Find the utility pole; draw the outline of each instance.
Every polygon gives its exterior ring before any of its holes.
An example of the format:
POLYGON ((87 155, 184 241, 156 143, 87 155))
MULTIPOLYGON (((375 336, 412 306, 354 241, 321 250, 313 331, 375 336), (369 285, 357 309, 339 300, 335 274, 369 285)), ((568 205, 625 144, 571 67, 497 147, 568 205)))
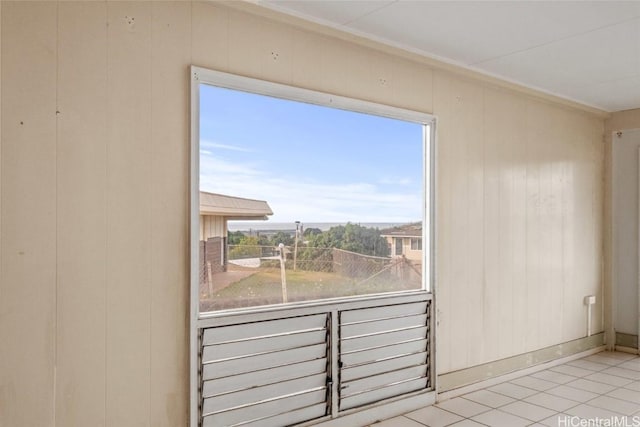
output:
POLYGON ((298 244, 300 225, 301 225, 300 221, 295 221, 296 227, 295 233, 294 254, 294 261, 293 270, 296 271, 297 269, 297 254, 298 244))

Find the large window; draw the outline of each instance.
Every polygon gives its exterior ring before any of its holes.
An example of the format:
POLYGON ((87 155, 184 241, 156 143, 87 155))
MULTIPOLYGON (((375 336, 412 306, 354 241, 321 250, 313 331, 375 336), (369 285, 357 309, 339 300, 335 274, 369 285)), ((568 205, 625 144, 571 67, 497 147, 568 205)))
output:
POLYGON ((354 423, 368 423, 394 412, 434 402, 434 309, 431 288, 432 273, 433 121, 429 115, 201 69, 192 68, 191 287, 191 419, 193 425, 282 425, 352 417, 354 423), (425 240, 420 249, 409 250, 410 238, 425 240))
POLYGON ((429 228, 421 226, 429 220, 429 142, 431 135, 431 117, 422 114, 213 72, 211 78, 199 84, 199 111, 196 124, 199 135, 199 230, 198 257, 200 312, 342 297, 428 289, 425 271, 429 256, 397 257, 402 251, 391 252, 389 247, 403 240, 391 237, 408 226, 428 234, 429 228))

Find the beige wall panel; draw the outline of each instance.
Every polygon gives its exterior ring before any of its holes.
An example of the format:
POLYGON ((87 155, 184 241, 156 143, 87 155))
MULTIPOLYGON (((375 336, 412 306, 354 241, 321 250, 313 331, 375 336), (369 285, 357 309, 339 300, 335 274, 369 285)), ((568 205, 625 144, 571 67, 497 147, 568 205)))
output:
MULTIPOLYGON (((527 176, 527 266, 526 274, 527 286, 527 330, 531 332, 527 335, 525 350, 530 351, 562 342, 563 328, 559 328, 567 314, 562 298, 573 285, 573 279, 566 279, 563 268, 566 262, 562 251, 569 245, 573 249, 573 243, 563 240, 563 230, 571 230, 578 219, 576 213, 565 216, 563 202, 566 191, 573 191, 573 187, 565 183, 564 174, 565 164, 574 160, 565 147, 567 138, 567 111, 544 102, 530 100, 527 109, 527 153, 528 157, 527 176), (540 315, 541 309, 545 310, 545 316, 540 315)), ((573 272, 573 265, 568 271, 573 272)))
POLYGON ((392 98, 394 105, 413 110, 429 113, 433 113, 433 71, 425 66, 401 59, 393 59, 394 66, 393 75, 393 86, 394 92, 392 98))
POLYGON ((530 102, 527 106, 527 123, 524 136, 527 138, 526 165, 527 170, 525 183, 526 207, 525 215, 526 239, 525 251, 526 255, 526 266, 525 275, 520 280, 524 281, 525 304, 523 308, 525 312, 525 329, 521 332, 524 336, 524 351, 530 351, 538 346, 540 334, 538 320, 538 311, 534 309, 538 307, 541 294, 539 290, 540 285, 542 236, 541 229, 541 202, 540 185, 541 169, 543 161, 539 147, 540 141, 546 137, 546 130, 542 125, 544 118, 544 107, 541 103, 530 102))
MULTIPOLYGON (((576 257, 585 248, 580 248, 576 241, 581 236, 579 222, 580 211, 585 207, 580 208, 581 203, 575 197, 581 183, 575 175, 576 165, 581 153, 586 147, 584 143, 571 124, 572 117, 565 110, 556 109, 554 116, 559 118, 560 123, 555 123, 555 143, 561 151, 557 161, 554 165, 562 169, 562 186, 559 199, 562 215, 562 227, 560 232, 562 249, 560 267, 562 278, 562 295, 552 294, 545 306, 549 307, 550 316, 554 316, 559 312, 562 337, 563 338, 576 335, 568 331, 568 325, 580 323, 581 328, 577 337, 585 336, 586 332, 586 316, 583 316, 582 310, 576 312, 578 295, 576 287, 580 286, 579 270, 581 265, 576 257), (561 302, 560 308, 557 305, 557 301, 561 302)), ((586 213, 590 214, 590 207, 586 213)))
POLYGON ((105 422, 105 306, 106 276, 105 263, 107 238, 106 231, 106 121, 107 77, 106 54, 107 45, 106 4, 89 2, 75 3, 63 2, 58 5, 59 10, 58 33, 58 87, 57 214, 57 359, 56 382, 56 426, 103 426, 105 422))
MULTIPOLYGON (((586 115, 540 102, 532 102, 530 106, 530 141, 538 141, 535 159, 539 165, 529 167, 538 173, 540 209, 529 211, 539 215, 540 233, 532 234, 528 239, 538 239, 540 270, 538 290, 543 293, 534 296, 536 303, 530 300, 528 309, 533 313, 541 307, 545 307, 547 316, 538 316, 537 324, 530 327, 538 330, 538 342, 528 342, 528 348, 534 349, 582 337, 586 335, 586 308, 583 304, 584 296, 594 294, 601 300, 602 218, 602 188, 601 184, 603 156, 602 145, 602 121, 586 115), (541 130, 540 123, 545 123, 541 130)), ((599 301, 594 309, 593 332, 602 331, 601 306, 599 301)), ((536 252, 531 252, 532 258, 529 262, 536 262, 536 252)), ((528 317, 533 321, 533 314, 528 317)), ((535 216, 530 220, 537 221, 535 216)))
POLYGON ((56 102, 56 4, 39 2, 27 3, 2 2, 2 76, 3 80, 2 103, 2 207, 1 218, 2 250, 0 286, 0 413, 0 427, 36 427, 54 425, 54 395, 56 280, 55 274, 56 246, 56 159, 56 102))
MULTIPOLYGON (((575 212, 569 214, 567 203, 568 195, 572 187, 567 179, 568 165, 572 158, 572 140, 577 139, 573 134, 574 130, 565 124, 570 118, 566 116, 566 110, 559 110, 554 112, 549 126, 554 133, 551 143, 545 145, 547 152, 551 153, 553 158, 549 160, 549 166, 547 170, 550 175, 548 220, 548 225, 550 244, 547 260, 546 285, 545 292, 547 299, 540 302, 548 314, 544 319, 546 323, 543 328, 544 335, 547 339, 545 345, 549 346, 565 341, 566 328, 557 325, 564 325, 568 317, 564 305, 564 297, 568 288, 572 285, 573 281, 566 276, 573 274, 575 266, 564 254, 570 246, 571 237, 574 233, 575 212)), ((582 334, 566 340, 582 337, 582 334)))
POLYGON ((588 261, 594 257, 592 238, 596 232, 593 201, 594 191, 591 174, 596 172, 588 165, 593 161, 590 159, 593 148, 589 140, 579 128, 583 125, 577 118, 564 110, 558 113, 562 118, 564 127, 559 138, 566 142, 568 153, 566 160, 572 185, 567 186, 565 195, 568 205, 567 209, 569 213, 564 224, 565 232, 565 241, 569 248, 564 263, 567 268, 564 272, 568 279, 565 283, 563 298, 563 334, 566 338, 573 336, 584 336, 586 332, 586 309, 583 303, 583 297, 589 293, 594 274, 593 265, 588 261))
POLYGON ((446 164, 439 160, 439 175, 446 187, 439 186, 441 197, 451 198, 438 208, 439 218, 449 217, 448 233, 440 235, 439 257, 448 257, 448 267, 438 273, 439 288, 448 287, 450 301, 444 301, 443 316, 440 320, 441 329, 438 341, 450 349, 450 353, 441 356, 439 371, 443 372, 473 365, 475 360, 482 357, 484 350, 482 341, 474 338, 481 335, 483 326, 483 307, 480 303, 483 299, 483 215, 478 213, 483 211, 483 160, 482 115, 483 93, 481 86, 437 72, 434 77, 434 112, 438 117, 439 149, 448 160, 446 164), (445 191, 450 192, 448 196, 441 196, 445 191), (471 347, 470 342, 478 343, 471 347))
MULTIPOLYGON (((283 26, 266 20, 261 26, 260 41, 261 49, 259 56, 261 63, 261 78, 265 80, 291 85, 292 83, 292 65, 293 43, 293 36, 294 32, 292 28, 283 26)), ((231 44, 229 49, 233 49, 233 44, 231 44)))
POLYGON ((530 123, 536 129, 529 129, 536 134, 536 144, 529 145, 536 150, 535 158, 539 163, 533 167, 538 170, 538 199, 533 201, 537 206, 536 212, 539 216, 537 224, 539 225, 537 245, 539 268, 537 272, 536 299, 529 301, 529 310, 534 320, 538 333, 537 340, 530 342, 531 350, 549 346, 560 341, 560 336, 555 336, 559 331, 557 327, 558 322, 553 318, 560 314, 559 299, 554 293, 559 288, 554 281, 555 276, 553 268, 554 263, 561 258, 554 250, 554 233, 557 225, 562 223, 558 207, 559 193, 553 193, 553 168, 558 159, 558 148, 561 143, 557 127, 557 121, 562 121, 563 117, 546 105, 541 105, 539 120, 536 124, 530 123), (542 315, 541 309, 546 308, 545 315, 542 315))
MULTIPOLYGON (((584 147, 579 164, 579 172, 580 182, 584 183, 580 191, 583 208, 586 214, 579 217, 582 222, 577 224, 578 230, 588 230, 588 233, 579 233, 582 239, 578 247, 586 249, 580 252, 583 257, 577 261, 583 267, 576 272, 581 275, 577 281, 579 294, 576 299, 578 304, 582 303, 584 296, 589 295, 596 295, 597 303, 593 308, 592 331, 597 333, 603 329, 602 312, 602 264, 589 261, 594 259, 601 260, 603 256, 602 249, 603 231, 603 182, 602 178, 604 171, 603 167, 604 151, 602 123, 595 123, 579 113, 571 113, 575 118, 572 123, 573 129, 580 138, 584 147)), ((580 330, 580 325, 584 334, 586 327, 586 308, 583 304, 580 308, 581 314, 580 322, 575 327, 575 334, 580 330)))
POLYGON ((486 101, 487 115, 495 107, 499 115, 493 124, 485 124, 485 129, 493 128, 501 142, 500 146, 504 153, 504 161, 501 165, 500 174, 501 199, 500 204, 500 257, 502 261, 501 276, 503 280, 500 286, 500 316, 499 325, 501 338, 499 345, 499 358, 524 352, 525 346, 522 332, 526 327, 525 318, 526 294, 524 290, 526 285, 522 279, 526 273, 526 158, 527 142, 522 130, 526 128, 526 99, 509 92, 503 92, 497 96, 495 106, 486 101))
POLYGON ((336 39, 327 39, 325 43, 321 46, 321 55, 322 59, 321 66, 323 81, 322 88, 327 92, 334 94, 365 100, 370 100, 369 91, 371 90, 370 81, 372 71, 367 61, 371 59, 370 55, 371 51, 365 48, 348 44, 336 39))
POLYGON ((484 130, 485 146, 485 261, 486 292, 484 304, 485 318, 485 339, 488 349, 487 358, 493 360, 506 357, 515 351, 514 330, 523 330, 524 322, 519 314, 524 302, 517 299, 522 290, 522 283, 519 279, 524 273, 523 265, 524 257, 524 239, 521 188, 517 183, 524 167, 523 152, 526 146, 520 136, 525 123, 525 101, 506 91, 487 88, 485 92, 484 130))
POLYGON ((225 8, 216 7, 212 2, 192 2, 192 51, 193 65, 204 67, 220 71, 228 71, 228 31, 229 11, 225 8))
POLYGON ((233 73, 306 88, 427 112, 432 111, 432 73, 428 68, 369 49, 346 43, 340 40, 307 32, 287 25, 273 22, 245 13, 206 3, 193 3, 194 45, 194 63, 233 73))
POLYGON ((503 320, 510 317, 509 325, 502 325, 507 330, 511 330, 510 346, 506 347, 502 342, 500 356, 525 353, 526 347, 527 327, 527 291, 525 278, 527 269, 527 190, 528 141, 526 136, 527 122, 527 99, 516 95, 511 95, 510 99, 505 99, 502 121, 501 129, 505 136, 510 135, 504 144, 507 155, 504 173, 507 196, 504 201, 504 208, 501 212, 501 223, 510 225, 503 250, 509 250, 508 258, 511 268, 507 270, 506 274, 508 282, 505 286, 507 294, 506 302, 507 306, 502 308, 504 316, 503 320))
POLYGON ((155 427, 185 426, 188 422, 188 332, 189 282, 188 231, 189 143, 189 73, 188 68, 191 58, 191 5, 184 3, 154 2, 152 10, 152 124, 152 135, 153 147, 151 158, 152 177, 151 199, 151 287, 149 296, 151 303, 151 416, 149 424, 155 427))
POLYGON ((371 50, 348 45, 341 41, 294 28, 293 33, 292 84, 295 86, 353 97, 370 101, 428 113, 432 112, 433 90, 433 73, 429 68, 403 59, 396 58, 371 50), (345 80, 346 71, 350 76, 345 80))
MULTIPOLYGON (((437 315, 437 321, 436 340, 437 344, 436 359, 437 374, 451 371, 451 361, 450 356, 452 352, 451 321, 450 313, 453 304, 452 299, 451 278, 458 265, 452 259, 452 232, 454 224, 448 213, 452 211, 452 203, 455 198, 452 193, 452 183, 453 179, 450 173, 442 173, 441 168, 454 162, 454 158, 452 150, 452 144, 445 144, 447 132, 446 128, 441 131, 439 120, 436 124, 437 128, 436 155, 436 173, 437 177, 436 186, 436 225, 435 229, 436 241, 436 266, 435 289, 437 300, 435 307, 437 315)), ((434 87, 434 103, 441 104, 440 109, 444 110, 447 103, 446 94, 439 91, 434 87)))
POLYGON ((604 138, 604 126, 601 120, 595 120, 583 114, 583 122, 587 122, 591 125, 583 128, 583 132, 587 132, 587 128, 591 130, 591 143, 594 148, 595 161, 594 168, 596 172, 591 177, 593 185, 596 190, 596 196, 593 202, 593 207, 598 234, 594 238, 594 250, 601 261, 600 265, 594 265, 593 267, 598 272, 592 285, 595 289, 595 294, 600 296, 597 303, 594 318, 594 325, 598 325, 598 329, 594 326, 595 331, 605 331, 605 295, 603 260, 605 256, 605 251, 603 243, 605 235, 603 224, 605 219, 605 206, 606 208, 605 196, 606 192, 604 184, 606 173, 606 146, 603 142, 604 138))
POLYGON ((544 128, 537 133, 539 140, 537 145, 540 162, 540 223, 541 227, 540 252, 541 264, 538 305, 529 309, 537 312, 536 316, 539 330, 539 341, 535 348, 546 347, 562 342, 563 329, 557 327, 562 324, 565 313, 563 309, 562 298, 564 287, 562 281, 562 230, 566 219, 573 222, 574 218, 563 218, 562 213, 563 184, 561 179, 562 163, 567 157, 563 150, 566 132, 565 122, 567 118, 565 111, 551 107, 547 104, 542 106, 543 115, 543 121, 533 126, 544 128), (545 310, 545 316, 541 315, 541 308, 545 310))
MULTIPOLYGON (((612 203, 612 173, 611 169, 612 163, 612 132, 619 130, 640 128, 640 109, 634 109, 613 113, 610 118, 605 121, 604 137, 605 145, 605 198, 604 221, 605 225, 604 232, 605 239, 604 252, 605 258, 604 293, 603 297, 604 301, 604 311, 605 329, 608 336, 614 336, 614 321, 613 316, 615 308, 615 298, 616 294, 613 288, 614 280, 613 276, 612 263, 613 248, 612 245, 612 214, 611 209, 612 203)), ((613 340, 607 339, 607 344, 610 349, 613 344, 613 340)))
POLYGON ((359 78, 360 82, 364 87, 363 90, 366 91, 367 100, 370 101, 395 106, 394 94, 396 93, 395 64, 393 58, 382 53, 368 50, 365 62, 368 63, 368 73, 363 75, 359 78))
POLYGON ((550 240, 547 229, 552 221, 550 214, 552 201, 549 195, 549 156, 547 146, 552 138, 552 133, 550 127, 553 114, 547 109, 547 105, 541 102, 532 101, 527 104, 527 122, 525 132, 527 143, 526 208, 526 273, 524 277, 526 298, 526 317, 525 330, 520 333, 525 333, 525 351, 531 351, 546 345, 546 332, 540 310, 545 302, 549 286, 547 280, 549 260, 550 240))
MULTIPOLYGON (((467 217, 468 231, 468 245, 466 249, 466 261, 469 271, 468 281, 466 285, 468 297, 467 326, 469 337, 483 336, 485 330, 486 282, 484 275, 484 261, 486 257, 484 245, 485 236, 484 225, 485 192, 484 183, 484 147, 483 130, 484 126, 483 117, 484 93, 481 85, 476 83, 471 84, 464 82, 459 92, 457 87, 456 92, 461 98, 461 103, 465 105, 464 122, 463 132, 460 136, 466 147, 467 162, 468 210, 464 213, 467 217)), ((474 347, 467 348, 468 363, 472 365, 478 364, 487 359, 487 354, 490 350, 484 340, 474 347)))
POLYGON ((294 33, 291 27, 279 24, 247 14, 235 11, 230 11, 228 21, 228 45, 229 71, 235 73, 279 83, 292 84, 292 61, 293 43, 292 38, 294 33))
POLYGON ((151 166, 152 152, 151 129, 151 2, 108 2, 108 137, 107 160, 108 176, 107 209, 108 235, 107 258, 107 300, 106 403, 107 425, 112 427, 150 425, 150 319, 151 271, 152 187, 151 166))
POLYGON ((611 116, 605 123, 605 139, 607 142, 611 142, 611 137, 610 133, 614 131, 628 129, 635 129, 640 128, 640 109, 634 109, 613 113, 611 116))
POLYGON ((323 44, 327 43, 327 37, 317 34, 298 29, 294 29, 292 33, 292 85, 308 89, 324 91, 322 84, 323 80, 322 63, 322 48, 323 44))
MULTIPOLYGON (((598 183, 602 172, 601 119, 516 95, 507 90, 484 87, 436 71, 434 83, 434 112, 439 119, 438 278, 438 310, 440 317, 438 340, 438 372, 443 373, 535 350, 584 336, 586 332, 586 310, 582 303, 584 295, 600 293, 601 250, 598 246, 602 216, 597 209, 603 198, 598 183)), ((601 331, 601 310, 598 305, 594 309, 593 332, 601 331)))
MULTIPOLYGON (((606 147, 603 142, 604 138, 604 124, 599 120, 588 119, 591 126, 587 128, 592 130, 591 142, 594 148, 594 160, 593 167, 595 171, 591 177, 594 190, 594 198, 592 203, 594 214, 594 225, 593 248, 596 258, 600 260, 599 266, 595 262, 592 266, 594 273, 591 285, 593 290, 593 294, 597 296, 598 300, 594 310, 593 328, 595 332, 604 331, 605 326, 604 281, 603 267, 604 251, 603 243, 604 237, 604 218, 605 190, 604 184, 606 147)), ((586 121, 584 117, 582 121, 586 121)))
MULTIPOLYGON (((3 255, 2 257, 3 250, 2 215, 3 211, 2 207, 3 195, 2 187, 3 164, 2 153, 3 149, 2 130, 2 89, 1 91, 2 85, 2 4, 0 1, 0 281, 2 281, 4 277, 3 272, 3 255)), ((6 378, 1 366, 0 367, 0 399, 8 398, 5 393, 2 381, 6 378)), ((2 298, 3 288, 0 283, 0 299, 2 298)), ((3 313, 4 308, 0 302, 0 313, 3 313)), ((0 326, 0 337, 5 331, 0 326)), ((4 406, 0 403, 0 411, 5 410, 4 406)), ((0 416, 0 425, 4 422, 2 416, 0 416)), ((0 358, 4 355, 0 350, 0 358)))
POLYGON ((228 72, 255 78, 261 78, 262 56, 263 52, 262 45, 260 38, 264 20, 258 17, 233 10, 228 11, 228 44, 227 48, 228 62, 228 72))
POLYGON ((578 333, 582 336, 586 333, 586 318, 583 314, 581 308, 577 305, 579 296, 575 286, 580 286, 580 269, 589 267, 580 263, 580 254, 585 248, 581 247, 579 242, 583 233, 577 218, 582 210, 586 216, 590 214, 590 210, 585 209, 577 196, 579 187, 581 183, 577 174, 577 162, 580 156, 582 142, 579 136, 566 131, 567 139, 561 138, 565 148, 564 167, 564 178, 566 185, 562 194, 562 200, 564 219, 562 235, 563 242, 562 261, 563 278, 562 313, 562 334, 568 339, 578 333), (578 322, 580 327, 579 332, 575 331, 578 322), (578 319, 572 320, 572 317, 578 315, 578 319))

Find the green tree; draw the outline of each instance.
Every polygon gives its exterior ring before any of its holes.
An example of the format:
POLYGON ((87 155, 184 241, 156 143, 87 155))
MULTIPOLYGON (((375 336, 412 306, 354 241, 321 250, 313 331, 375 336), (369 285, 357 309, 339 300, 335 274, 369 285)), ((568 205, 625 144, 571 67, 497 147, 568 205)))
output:
POLYGON ((318 228, 308 228, 304 230, 303 236, 307 238, 313 236, 320 234, 322 234, 322 230, 321 230, 318 228))
POLYGON ((294 239, 290 234, 280 231, 275 234, 269 239, 271 245, 273 246, 277 246, 281 243, 285 245, 285 246, 289 246, 294 244, 294 239))
POLYGON ((379 229, 366 227, 356 224, 348 223, 345 225, 335 226, 324 232, 310 236, 308 245, 314 247, 337 248, 366 255, 383 256, 388 256, 388 245, 386 239, 381 237, 379 229))
POLYGON ((258 237, 250 236, 244 236, 244 234, 238 243, 230 248, 229 253, 229 258, 232 259, 250 258, 255 257, 260 257, 262 252, 259 243, 258 237))
POLYGON ((238 231, 233 232, 229 231, 227 237, 227 241, 229 245, 237 245, 245 236, 244 232, 238 231))
POLYGON ((272 246, 271 242, 268 236, 258 233, 257 238, 257 244, 261 246, 272 246))

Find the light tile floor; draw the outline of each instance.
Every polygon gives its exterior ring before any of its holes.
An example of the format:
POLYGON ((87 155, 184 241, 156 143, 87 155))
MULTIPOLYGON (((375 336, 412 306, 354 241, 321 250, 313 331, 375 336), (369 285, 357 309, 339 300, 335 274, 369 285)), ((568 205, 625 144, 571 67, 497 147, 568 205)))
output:
POLYGON ((373 424, 370 427, 438 427, 453 426, 457 427, 476 426, 508 427, 531 426, 565 427, 586 425, 595 427, 597 419, 603 425, 640 426, 640 356, 618 352, 602 352, 590 356, 467 394, 393 418, 373 424))

